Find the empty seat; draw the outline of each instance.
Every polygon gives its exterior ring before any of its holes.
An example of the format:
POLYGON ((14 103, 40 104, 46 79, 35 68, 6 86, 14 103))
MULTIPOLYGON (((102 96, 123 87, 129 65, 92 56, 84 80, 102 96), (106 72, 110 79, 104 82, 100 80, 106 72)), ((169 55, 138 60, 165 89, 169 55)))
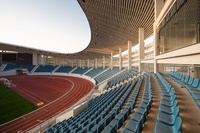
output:
POLYGON ((179 112, 179 108, 177 107, 176 107, 173 113, 174 114, 167 114, 162 112, 158 112, 157 119, 157 121, 161 122, 167 125, 173 126, 175 122, 177 115, 178 117, 179 112))
POLYGON ((131 120, 129 120, 125 127, 126 130, 136 133, 140 133, 141 129, 140 130, 139 122, 135 121, 134 122, 131 118, 131 120))
POLYGON ((90 131, 94 133, 99 133, 100 131, 99 130, 99 126, 101 125, 97 124, 93 127, 92 127, 90 131))
POLYGON ((149 112, 150 108, 150 104, 148 104, 143 102, 139 105, 144 108, 146 108, 149 112))
POLYGON ((172 107, 174 103, 176 100, 175 99, 171 101, 166 100, 162 99, 160 100, 160 104, 164 105, 168 107, 172 107))
POLYGON ((123 115, 124 118, 123 118, 125 121, 131 112, 131 109, 129 108, 125 108, 119 113, 123 114, 123 115))
POLYGON ((136 112, 132 115, 131 119, 134 121, 138 122, 139 123, 139 127, 141 130, 143 123, 142 118, 143 120, 143 115, 136 112))
POLYGON ((101 133, 116 133, 116 129, 113 127, 108 126, 106 127, 105 127, 101 133))
POLYGON ((118 130, 120 128, 118 124, 118 120, 117 119, 113 119, 109 124, 108 126, 115 128, 115 130, 118 130))
POLYGON ((123 114, 118 114, 115 118, 118 122, 118 127, 121 127, 124 121, 125 121, 124 118, 123 114))
POLYGON ((125 129, 120 133, 131 133, 125 129))
POLYGON ((174 101, 176 102, 174 102, 172 107, 170 107, 160 104, 159 108, 159 112, 160 111, 167 114, 173 114, 176 106, 177 106, 177 100, 174 101))
POLYGON ((143 124, 145 122, 147 114, 147 109, 144 108, 139 106, 136 111, 138 113, 142 115, 143 115, 142 122, 143 124))
POLYGON ((180 117, 177 117, 174 125, 172 126, 170 126, 160 122, 157 122, 154 130, 154 133, 177 133, 181 132, 182 120, 180 117))

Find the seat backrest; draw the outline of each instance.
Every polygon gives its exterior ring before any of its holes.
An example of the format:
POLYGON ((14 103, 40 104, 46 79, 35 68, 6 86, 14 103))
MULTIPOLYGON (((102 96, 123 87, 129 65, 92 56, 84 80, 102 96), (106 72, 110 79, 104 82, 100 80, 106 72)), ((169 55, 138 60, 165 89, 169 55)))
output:
POLYGON ((189 76, 186 75, 184 81, 185 82, 187 83, 189 80, 189 76))
POLYGON ((174 100, 173 105, 173 106, 177 106, 177 102, 178 104, 177 100, 174 100))
POLYGON ((173 113, 174 118, 178 117, 179 112, 179 108, 177 107, 176 107, 173 113))
POLYGON ((184 81, 186 76, 181 74, 181 79, 180 80, 184 81))
POLYGON ((170 71, 169 74, 172 75, 173 75, 173 71, 170 71))
POLYGON ((180 132, 180 130, 182 126, 182 119, 178 116, 176 119, 174 127, 176 131, 176 132, 180 132))
POLYGON ((175 95, 175 92, 173 87, 172 86, 169 92, 171 95, 175 95))
POLYGON ((174 109, 173 113, 174 112, 177 106, 177 102, 176 99, 173 103, 173 104, 172 108, 174 109), (176 102, 175 103, 175 101, 176 101, 176 102))
POLYGON ((180 79, 181 80, 183 75, 179 73, 178 74, 178 79, 180 79))
POLYGON ((199 85, 197 87, 200 91, 200 82, 199 80, 199 85))
POLYGON ((199 84, 199 79, 198 78, 194 78, 193 84, 192 85, 193 87, 197 87, 199 84))
POLYGON ((189 79, 188 84, 192 85, 194 80, 194 78, 190 76, 189 79))

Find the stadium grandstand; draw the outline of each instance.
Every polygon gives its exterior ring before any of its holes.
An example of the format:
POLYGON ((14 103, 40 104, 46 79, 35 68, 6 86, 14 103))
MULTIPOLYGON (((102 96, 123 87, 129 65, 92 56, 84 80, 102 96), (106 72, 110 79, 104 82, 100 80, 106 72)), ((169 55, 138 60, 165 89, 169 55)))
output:
POLYGON ((76 53, 61 53, 45 50, 40 50, 3 42, 0 37, 0 127, 0 132, 4 133, 17 132, 36 133, 40 132, 49 133, 182 133, 200 133, 200 0, 74 0, 81 8, 87 19, 91 32, 91 36, 89 44, 84 50, 76 53), (27 103, 21 106, 16 97, 19 97, 27 103), (28 108, 32 110, 21 111, 28 108), (13 116, 16 112, 20 115, 13 116))

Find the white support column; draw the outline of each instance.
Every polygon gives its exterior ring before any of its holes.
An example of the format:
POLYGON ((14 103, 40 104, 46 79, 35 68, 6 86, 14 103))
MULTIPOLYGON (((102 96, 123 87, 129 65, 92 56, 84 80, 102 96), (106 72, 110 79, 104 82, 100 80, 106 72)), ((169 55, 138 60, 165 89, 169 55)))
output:
MULTIPOLYGON (((2 56, 3 50, 1 50, 0 55, 0 60, 2 63, 2 56)), ((32 53, 32 58, 33 59, 33 54, 32 53)), ((33 61, 34 60, 32 60, 32 65, 33 63, 33 61)))
POLYGON ((58 57, 56 55, 54 58, 54 67, 57 63, 58 65, 58 57))
POLYGON ((80 59, 80 69, 82 66, 82 59, 80 59))
POLYGON ((110 63, 110 67, 112 71, 113 67, 113 52, 111 52, 110 62, 111 61, 110 63))
POLYGON ((105 69, 105 56, 103 56, 103 69, 105 69))
POLYGON ((141 62, 142 59, 144 59, 144 28, 139 28, 139 72, 143 71, 144 67, 143 69, 143 64, 141 62))
MULTIPOLYGON (((32 55, 32 65, 38 65, 38 60, 37 55, 38 54, 34 53, 32 55)), ((2 51, 3 53, 3 50, 2 51)))
POLYGON ((70 66, 74 67, 74 59, 71 60, 72 65, 70 66))
MULTIPOLYGON (((154 73, 158 72, 158 66, 157 62, 156 57, 158 53, 158 47, 157 49, 158 46, 157 41, 158 37, 157 36, 157 32, 156 23, 155 23, 162 9, 165 4, 165 1, 159 0, 154 0, 155 6, 154 10, 155 14, 155 21, 153 25, 154 27, 154 34, 153 32, 154 36, 154 73)), ((161 38, 162 40, 162 37, 161 38)))
POLYGON ((156 61, 157 52, 158 48, 157 50, 157 35, 156 24, 154 21, 154 34, 153 32, 154 36, 154 72, 155 74, 158 70, 157 59, 156 61))
POLYGON ((165 70, 165 65, 163 64, 159 64, 158 71, 159 69, 159 73, 164 74, 165 74, 164 71, 165 73, 164 68, 165 70))
POLYGON ((121 48, 119 48, 119 70, 123 69, 122 68, 122 57, 121 52, 122 54, 121 48))
POLYGON ((95 68, 98 68, 98 60, 99 59, 95 58, 95 68))
POLYGON ((200 67, 195 65, 194 66, 194 77, 196 78, 200 78, 200 67))
POLYGON ((56 65, 60 64, 60 59, 61 58, 57 57, 57 64, 56 65))
POLYGON ((165 3, 163 0, 154 0, 155 6, 154 10, 155 8, 155 18, 157 18, 160 13, 160 12, 162 9, 165 3))
POLYGON ((88 58, 87 63, 88 69, 90 66, 90 60, 88 58))
POLYGON ((128 41, 128 70, 132 69, 132 41, 128 41))
POLYGON ((39 65, 45 65, 46 63, 46 57, 43 55, 38 54, 37 56, 37 60, 39 65))

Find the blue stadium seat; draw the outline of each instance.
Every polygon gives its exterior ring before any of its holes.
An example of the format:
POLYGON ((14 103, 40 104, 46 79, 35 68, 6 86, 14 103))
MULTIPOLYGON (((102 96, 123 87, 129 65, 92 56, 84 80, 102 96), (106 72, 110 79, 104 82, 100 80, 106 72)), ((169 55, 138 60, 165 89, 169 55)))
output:
POLYGON ((69 72, 73 70, 71 69, 75 69, 73 67, 69 66, 61 66, 54 72, 61 73, 69 73, 69 72))
POLYGON ((89 70, 90 69, 92 68, 86 68, 88 67, 84 68, 79 67, 72 72, 72 73, 79 74, 83 74, 89 70))
POLYGON ((125 121, 131 112, 131 109, 129 108, 125 108, 119 113, 123 114, 123 118, 125 121))
POLYGON ((176 100, 174 99, 170 101, 168 100, 161 99, 160 102, 160 104, 164 105, 168 107, 172 107, 174 103, 176 100))
POLYGON ((143 124, 145 122, 147 114, 147 109, 139 106, 136 111, 138 113, 142 115, 143 115, 142 122, 143 124))
POLYGON ((117 126, 117 127, 121 127, 124 121, 125 121, 124 118, 123 114, 119 114, 114 118, 118 121, 117 126))
POLYGON ((113 119, 109 124, 108 126, 113 127, 116 131, 120 128, 118 124, 118 120, 117 119, 113 119))
POLYGON ((173 113, 174 114, 167 114, 162 112, 158 112, 157 119, 157 121, 161 122, 167 125, 172 126, 174 125, 177 115, 178 117, 179 112, 179 108, 177 107, 176 107, 173 113))
POLYGON ((113 127, 108 126, 106 127, 105 127, 101 133, 116 133, 116 129, 113 127))
POLYGON ((172 126, 167 125, 160 122, 157 122, 154 130, 154 133, 177 133, 181 132, 182 123, 182 119, 179 117, 177 117, 175 121, 175 124, 172 126))
MULTIPOLYGON (((190 77, 188 76, 183 75, 177 72, 170 72, 168 75, 171 79, 178 83, 185 88, 186 88, 194 100, 196 102, 199 98, 200 100, 200 82, 199 84, 200 80, 198 78, 194 78, 190 76, 190 77), (184 81, 182 80, 180 80, 180 76, 183 77, 185 77, 184 81), (188 81, 187 79, 189 77, 188 81)), ((198 107, 198 104, 197 105, 198 107)))
POLYGON ((33 72, 48 72, 49 73, 53 71, 57 66, 49 65, 41 65, 33 72))
POLYGON ((100 132, 99 129, 99 125, 97 123, 95 126, 94 124, 94 128, 93 126, 90 131, 94 133, 99 133, 100 132))
POLYGON ((143 120, 143 115, 138 113, 139 112, 136 112, 132 115, 131 119, 134 121, 138 122, 140 124, 138 125, 141 130, 142 128, 143 122, 142 118, 143 120))
POLYGON ((120 133, 131 133, 125 129, 120 133))
POLYGON ((139 122, 135 121, 134 122, 131 118, 131 121, 130 119, 126 125, 125 124, 125 129, 132 132, 136 133, 140 133, 141 129, 140 130, 139 122))
POLYGON ((103 68, 95 68, 85 74, 86 75, 92 77, 93 77, 98 74, 104 70, 103 68))
POLYGON ((170 107, 160 104, 159 109, 159 111, 167 114, 173 114, 176 106, 177 106, 177 100, 174 101, 176 102, 174 102, 172 107, 170 107))

